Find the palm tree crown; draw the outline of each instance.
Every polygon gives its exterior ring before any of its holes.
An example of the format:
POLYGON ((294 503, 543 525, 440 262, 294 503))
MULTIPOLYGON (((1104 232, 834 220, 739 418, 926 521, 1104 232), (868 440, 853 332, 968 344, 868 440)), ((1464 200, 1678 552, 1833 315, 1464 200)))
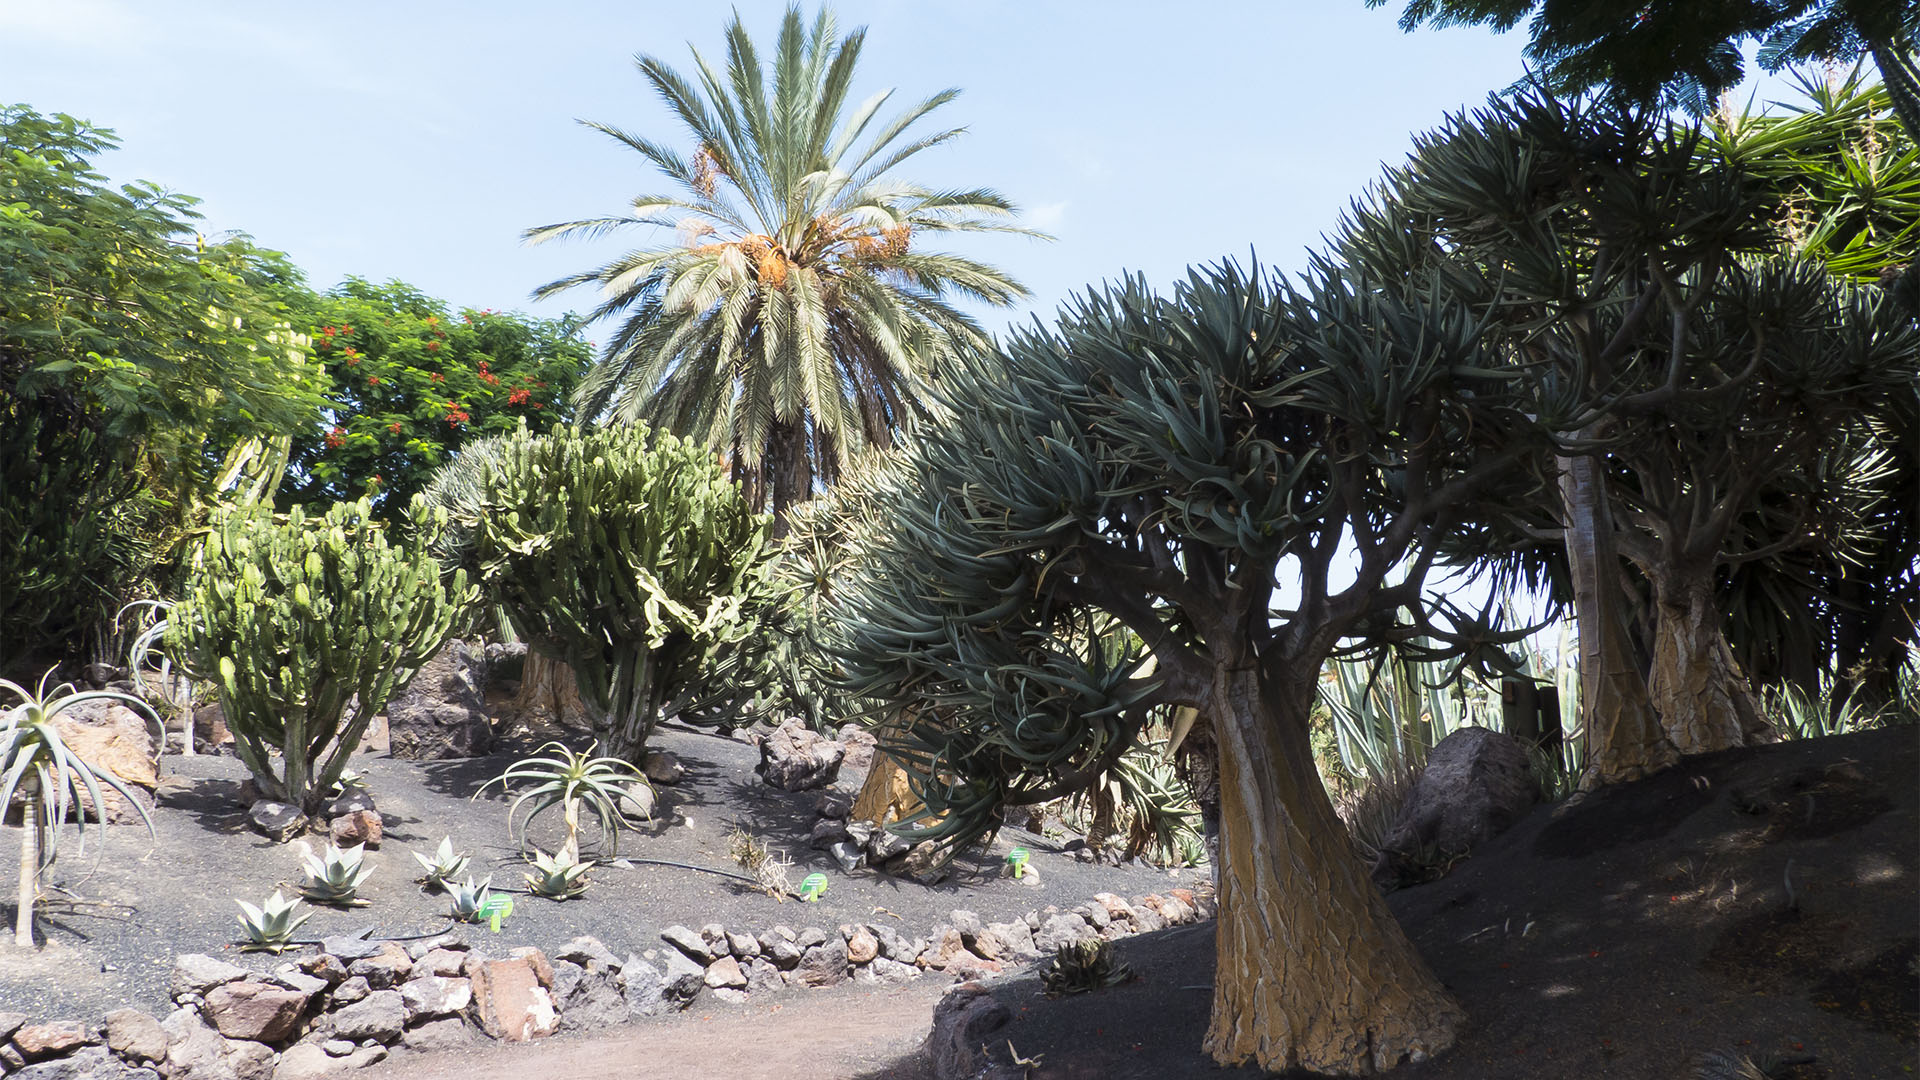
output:
POLYGON ((907 158, 961 135, 962 127, 910 135, 909 128, 959 93, 946 89, 883 121, 877 118, 893 91, 876 93, 848 111, 848 94, 865 31, 834 40, 835 20, 824 9, 808 28, 797 8, 788 8, 772 62, 765 67, 737 14, 728 28, 724 74, 693 49, 698 78, 690 81, 652 55, 635 58, 640 71, 692 133, 696 150, 688 158, 656 141, 604 124, 587 122, 644 156, 676 185, 678 193, 639 196, 627 214, 544 226, 524 234, 532 243, 648 225, 675 230, 672 242, 635 250, 603 266, 551 282, 535 292, 538 299, 581 285, 599 284, 602 296, 590 317, 622 319, 578 395, 583 417, 651 422, 708 443, 728 456, 756 505, 772 502, 776 516, 836 477, 843 462, 862 447, 886 444, 915 405, 916 383, 947 355, 986 343, 986 334, 952 301, 964 297, 1004 306, 1027 294, 1022 286, 990 265, 920 248, 919 237, 934 232, 995 231, 1042 235, 1013 224, 1014 205, 989 189, 937 191, 889 176, 907 158))

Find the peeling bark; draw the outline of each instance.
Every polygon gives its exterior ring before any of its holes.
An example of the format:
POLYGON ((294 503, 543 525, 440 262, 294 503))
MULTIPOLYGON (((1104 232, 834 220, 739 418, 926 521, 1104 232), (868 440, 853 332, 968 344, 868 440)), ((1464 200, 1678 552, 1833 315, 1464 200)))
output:
POLYGON ((1665 575, 1655 578, 1656 635, 1649 693, 1668 739, 1682 756, 1704 753, 1766 741, 1771 730, 1752 691, 1733 656, 1721 626, 1723 616, 1715 600, 1711 579, 1702 573, 1665 575))
POLYGON ((908 820, 920 812, 921 804, 912 791, 907 770, 894 757, 877 748, 867 776, 852 806, 849 819, 883 826, 895 821, 908 820))
POLYGON ((1312 692, 1310 682, 1274 693, 1253 671, 1221 671, 1208 709, 1221 751, 1218 958, 1211 1023, 1204 1046, 1217 1062, 1231 1067, 1251 1060, 1266 1069, 1304 1068, 1335 1075, 1367 1075, 1437 1054, 1452 1044, 1465 1015, 1428 970, 1356 854, 1312 764, 1307 724, 1312 692))
POLYGON ((557 723, 564 726, 584 729, 590 726, 590 718, 579 694, 575 672, 567 664, 549 657, 536 649, 528 648, 521 684, 511 704, 512 711, 524 720, 557 723))
POLYGON ((1580 723, 1586 739, 1586 766, 1580 785, 1583 789, 1635 779, 1664 769, 1678 761, 1678 753, 1660 727, 1619 608, 1619 560, 1615 550, 1600 464, 1591 454, 1559 458, 1564 543, 1574 588, 1576 621, 1579 629, 1580 723))

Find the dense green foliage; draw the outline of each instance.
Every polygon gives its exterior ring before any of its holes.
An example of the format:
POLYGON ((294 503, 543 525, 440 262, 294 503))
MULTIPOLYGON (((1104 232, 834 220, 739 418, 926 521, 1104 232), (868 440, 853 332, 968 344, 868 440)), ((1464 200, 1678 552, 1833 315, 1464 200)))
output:
POLYGON ((638 195, 627 213, 531 229, 534 243, 649 226, 677 232, 676 242, 634 250, 600 267, 554 281, 536 292, 540 298, 591 283, 605 296, 589 318, 622 318, 581 393, 583 415, 652 423, 727 454, 756 508, 771 504, 777 517, 835 478, 848 460, 865 446, 886 446, 915 407, 918 381, 956 350, 984 346, 987 337, 954 298, 1006 305, 1026 292, 1003 273, 974 260, 924 249, 924 236, 947 232, 1024 232, 1008 222, 1013 206, 991 189, 935 190, 900 179, 894 171, 914 155, 957 138, 962 128, 911 134, 914 125, 958 94, 948 89, 883 119, 888 90, 856 104, 848 97, 865 31, 836 40, 833 17, 824 10, 809 28, 796 8, 788 9, 771 61, 765 64, 737 14, 728 28, 724 71, 694 51, 698 77, 690 80, 653 56, 638 57, 639 72, 689 130, 694 152, 685 156, 660 141, 604 124, 589 124, 635 151, 672 183, 671 193, 638 195))
POLYGON ((447 306, 398 281, 380 285, 352 278, 302 312, 302 326, 333 385, 322 425, 304 432, 292 443, 291 475, 279 493, 282 505, 367 499, 381 518, 398 519, 437 468, 472 439, 511 432, 522 422, 537 433, 566 422, 572 413, 570 397, 590 361, 590 350, 570 320, 545 320, 471 309, 452 317, 447 306))
POLYGON ((365 502, 335 505, 322 516, 310 518, 297 506, 283 519, 256 505, 219 511, 182 597, 171 609, 166 640, 169 655, 215 685, 237 749, 264 795, 312 813, 325 800, 371 721, 388 699, 446 641, 459 610, 473 600, 462 571, 443 582, 440 565, 424 549, 396 543, 365 502))
POLYGON ((116 453, 89 427, 45 416, 25 400, 0 395, 0 668, 17 665, 38 651, 59 649, 110 616, 114 607, 113 586, 140 560, 136 545, 123 528, 122 505, 141 488, 125 453, 116 453))
MULTIPOLYGON (((1786 256, 1775 223, 1792 194, 1782 170, 1752 171, 1745 164, 1784 156, 1752 149, 1739 160, 1709 158, 1699 126, 1663 126, 1628 109, 1521 98, 1496 103, 1421 139, 1414 161, 1357 211, 1339 243, 1342 257, 1415 296, 1462 305, 1488 327, 1489 339, 1536 382, 1557 448, 1533 459, 1540 484, 1551 484, 1569 454, 1604 451, 1604 504, 1616 547, 1648 585, 1646 647, 1651 655, 1678 643, 1684 608, 1699 613, 1730 571, 1804 548, 1853 559, 1873 547, 1868 525, 1890 490, 1888 410, 1913 397, 1920 347, 1911 321, 1881 288, 1848 286, 1816 264, 1786 256)), ((1563 545, 1569 536, 1564 509, 1523 487, 1512 493, 1509 509, 1541 516, 1520 534, 1478 534, 1465 554, 1514 567, 1535 544, 1563 545)), ((1761 723, 1730 672, 1680 680, 1715 689, 1708 704, 1659 703, 1669 735, 1684 752, 1708 712, 1717 728, 1761 723)), ((1911 245, 1911 238, 1836 198, 1825 221, 1850 221, 1856 238, 1911 245)), ((1654 693, 1676 681, 1654 664, 1654 693)))
POLYGON ((299 294, 298 275, 278 256, 236 238, 210 243, 192 232, 193 200, 141 182, 112 188, 90 162, 116 145, 112 133, 70 118, 11 105, 0 109, 0 412, 9 428, 0 441, 0 599, 0 656, 73 648, 82 632, 107 623, 120 598, 143 589, 153 566, 173 558, 180 534, 203 520, 206 505, 224 491, 255 483, 248 470, 266 461, 265 490, 278 478, 279 461, 269 446, 313 422, 325 380, 291 329, 288 299, 299 294))
POLYGON ((1137 282, 1075 300, 1054 329, 1017 332, 998 353, 959 362, 938 390, 953 419, 922 431, 893 469, 877 476, 852 542, 863 570, 834 605, 838 649, 855 691, 911 707, 891 748, 912 765, 938 835, 964 839, 994 826, 1004 805, 1036 802, 1094 782, 1139 735, 1155 703, 1196 705, 1217 724, 1227 703, 1210 700, 1213 665, 1257 661, 1277 685, 1298 688, 1301 731, 1319 667, 1337 640, 1354 634, 1388 642, 1426 628, 1438 653, 1470 644, 1450 626, 1415 611, 1424 559, 1405 583, 1384 587, 1388 566, 1460 524, 1461 502, 1517 457, 1516 414, 1506 411, 1471 321, 1414 302, 1400 303, 1324 264, 1300 291, 1227 267, 1197 273, 1170 298, 1155 297, 1137 282), (1299 559, 1307 595, 1292 613, 1270 610, 1281 559, 1299 559), (1331 586, 1326 568, 1343 542, 1359 546, 1360 576, 1348 589, 1331 586), (1117 658, 1107 648, 1123 624, 1136 646, 1117 658))
MULTIPOLYGON (((1436 26, 1483 25, 1504 33, 1526 20, 1531 41, 1527 52, 1550 89, 1571 95, 1601 89, 1633 104, 1678 104, 1696 115, 1705 114, 1719 94, 1738 84, 1745 75, 1744 44, 1758 41, 1760 65, 1770 72, 1810 60, 1849 62, 1869 52, 1895 92, 1896 107, 1909 131, 1920 136, 1920 75, 1914 66, 1913 50, 1920 41, 1920 6, 1909 0, 1569 0, 1407 0, 1399 25, 1410 31, 1427 22, 1436 26)), ((1367 0, 1369 8, 1384 5, 1389 0, 1367 0)))
POLYGON ((569 427, 538 437, 524 429, 470 449, 435 486, 434 496, 448 511, 460 541, 452 557, 474 567, 488 600, 502 607, 518 637, 572 669, 607 754, 635 761, 664 710, 692 710, 714 658, 752 631, 751 608, 764 601, 767 520, 753 512, 707 450, 667 433, 634 424, 588 432, 569 427))
MULTIPOLYGON (((1857 704, 1883 706, 1891 701, 1910 648, 1919 642, 1916 614, 1920 612, 1920 387, 1908 387, 1868 401, 1865 415, 1885 453, 1875 487, 1879 495, 1856 523, 1857 541, 1847 548, 1815 547, 1736 568, 1726 583, 1729 640, 1748 673, 1761 683, 1791 680, 1796 700, 1825 699, 1837 719, 1852 693, 1861 695, 1857 704)), ((1820 80, 1800 78, 1805 100, 1780 112, 1720 111, 1706 119, 1706 160, 1757 175, 1778 202, 1774 220, 1782 246, 1858 283, 1881 283, 1910 315, 1920 316, 1920 146, 1889 114, 1888 94, 1856 73, 1820 80)))

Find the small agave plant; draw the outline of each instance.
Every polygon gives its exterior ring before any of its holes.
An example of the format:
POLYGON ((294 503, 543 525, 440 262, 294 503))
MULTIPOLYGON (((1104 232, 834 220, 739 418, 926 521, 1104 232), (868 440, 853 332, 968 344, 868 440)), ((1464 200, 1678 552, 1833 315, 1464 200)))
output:
POLYGON ((580 861, 577 851, 571 844, 566 844, 554 855, 550 856, 536 848, 530 860, 535 872, 524 875, 530 891, 535 895, 559 901, 570 899, 583 894, 591 883, 585 878, 593 863, 580 861))
POLYGON ((455 854, 449 837, 445 837, 432 857, 414 851, 413 856, 425 869, 425 876, 419 880, 429 889, 436 888, 447 889, 453 880, 467 873, 469 865, 469 856, 463 853, 455 854))
POLYGON ((346 849, 330 844, 323 858, 308 851, 304 856, 306 876, 299 886, 301 894, 314 903, 351 906, 364 906, 369 902, 357 897, 357 890, 374 869, 371 864, 363 865, 364 846, 356 846, 346 849))
POLYGON ((310 912, 294 916, 299 900, 284 898, 277 889, 259 908, 242 900, 237 902, 242 909, 240 921, 245 929, 248 940, 242 947, 243 951, 268 951, 278 954, 291 945, 293 933, 312 916, 310 912))
POLYGON ((1069 995, 1117 985, 1132 978, 1133 973, 1128 965, 1115 956, 1110 942, 1094 939, 1070 943, 1060 947, 1055 956, 1041 973, 1043 988, 1048 995, 1069 995))
POLYGON ((451 917, 458 921, 472 923, 480 920, 482 911, 490 897, 491 875, 476 884, 469 874, 463 884, 447 880, 444 885, 451 902, 451 917))

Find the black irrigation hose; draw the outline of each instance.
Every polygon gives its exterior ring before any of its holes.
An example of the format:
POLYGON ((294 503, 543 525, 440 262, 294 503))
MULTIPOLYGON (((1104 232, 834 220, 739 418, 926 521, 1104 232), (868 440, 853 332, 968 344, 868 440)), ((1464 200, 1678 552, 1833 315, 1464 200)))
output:
MULTIPOLYGON (((725 870, 667 860, 648 858, 633 858, 629 857, 624 860, 633 864, 658 865, 707 873, 740 881, 762 888, 765 887, 758 879, 725 870)), ((782 890, 788 896, 798 899, 803 899, 800 894, 789 890, 782 890)))
MULTIPOLYGON (((397 942, 422 940, 439 936, 448 932, 454 927, 454 921, 449 917, 447 925, 437 930, 413 935, 378 937, 370 936, 351 938, 357 940, 379 942, 397 942)), ((288 945, 314 946, 323 946, 325 941, 318 939, 298 939, 287 942, 288 945)), ((251 944, 234 942, 229 947, 251 944)))

